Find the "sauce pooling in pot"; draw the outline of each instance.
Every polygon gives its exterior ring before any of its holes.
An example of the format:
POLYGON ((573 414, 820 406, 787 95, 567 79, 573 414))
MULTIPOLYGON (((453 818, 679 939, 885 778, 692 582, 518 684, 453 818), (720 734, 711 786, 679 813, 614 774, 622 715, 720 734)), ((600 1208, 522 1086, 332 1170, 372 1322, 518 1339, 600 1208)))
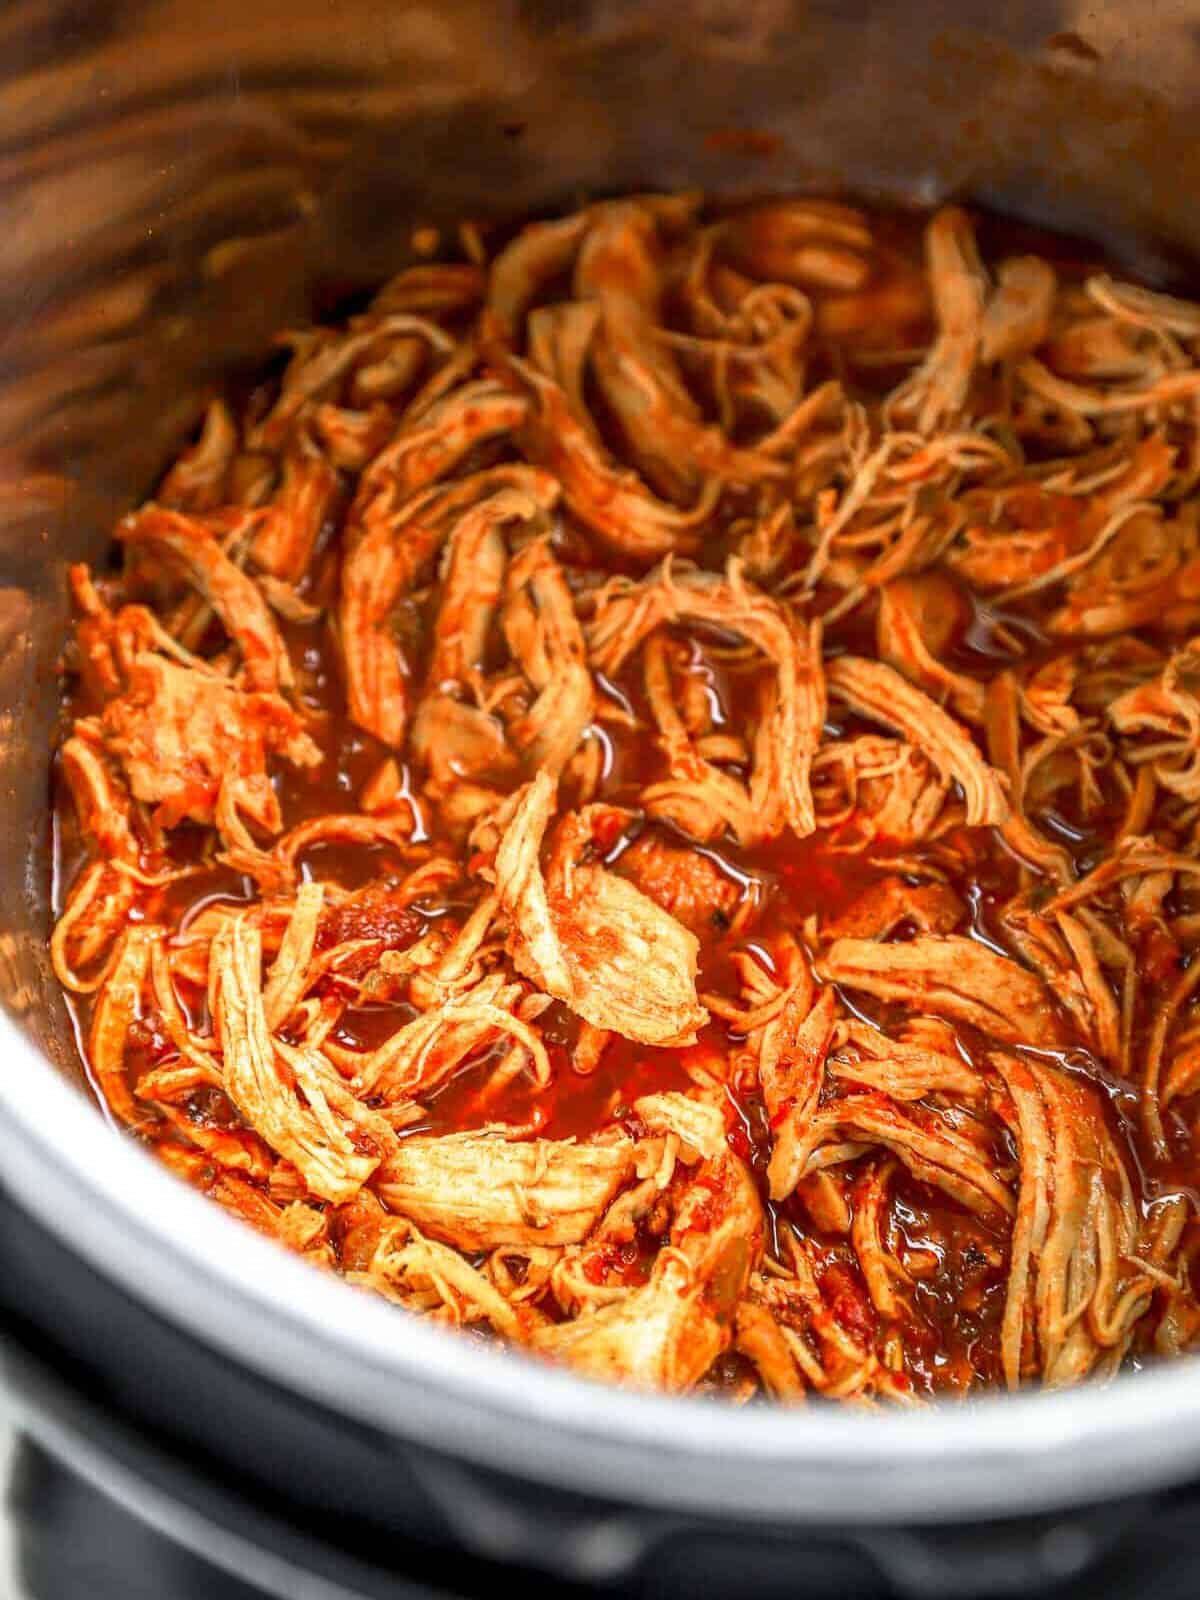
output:
POLYGON ((433 1319, 511 1341, 591 1376, 671 1391, 900 1400, 1034 1380, 1059 1385, 1192 1345, 1200 1314, 1190 1283, 1197 1192, 1200 743, 1200 308, 1117 281, 1085 258, 947 208, 922 222, 803 199, 707 213, 693 197, 639 196, 525 227, 405 269, 349 322, 288 333, 286 365, 235 406, 219 400, 152 500, 121 523, 122 575, 71 574, 77 607, 56 770, 59 910, 52 959, 76 1009, 87 1070, 114 1119, 212 1198, 312 1262, 433 1319))

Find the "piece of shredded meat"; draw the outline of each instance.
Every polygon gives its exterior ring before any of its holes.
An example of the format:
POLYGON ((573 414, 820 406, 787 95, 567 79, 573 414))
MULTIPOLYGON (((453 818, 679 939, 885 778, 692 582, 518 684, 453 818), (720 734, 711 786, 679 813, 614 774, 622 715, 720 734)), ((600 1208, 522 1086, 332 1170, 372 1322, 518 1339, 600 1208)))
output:
POLYGON ((614 869, 618 875, 625 877, 666 912, 700 938, 730 929, 745 890, 737 880, 722 870, 712 858, 696 850, 669 843, 659 836, 647 834, 638 839, 622 854, 614 869))
POLYGON ((516 798, 516 806, 495 854, 495 876, 500 905, 510 924, 508 951, 516 966, 548 994, 572 1007, 585 1021, 646 1044, 664 1045, 693 1043, 696 1027, 707 1018, 694 993, 698 946, 694 935, 625 879, 581 857, 592 844, 591 820, 586 809, 563 821, 544 874, 538 856, 555 804, 555 787, 543 771, 516 798))
POLYGON ((91 1079, 121 1127, 214 1201, 306 1260, 415 1314, 636 1389, 903 1404, 989 1386, 1064 1385, 1200 1346, 1196 1270, 1200 1111, 1200 308, 1029 246, 951 206, 920 222, 808 197, 710 208, 699 196, 638 194, 503 231, 472 225, 394 278, 348 323, 284 333, 285 365, 238 404, 218 398, 149 502, 120 522, 121 574, 69 571, 75 614, 56 773, 59 904, 49 956, 76 1012, 91 1079))

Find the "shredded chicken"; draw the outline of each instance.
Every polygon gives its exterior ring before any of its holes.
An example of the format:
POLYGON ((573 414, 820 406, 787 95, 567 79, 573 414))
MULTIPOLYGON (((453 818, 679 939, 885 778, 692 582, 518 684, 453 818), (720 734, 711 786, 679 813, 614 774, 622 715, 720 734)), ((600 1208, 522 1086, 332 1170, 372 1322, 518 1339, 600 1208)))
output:
POLYGON ((787 825, 800 837, 814 830, 815 820, 810 783, 812 762, 820 742, 825 711, 825 684, 820 655, 820 627, 814 622, 802 627, 776 602, 750 588, 734 562, 726 577, 698 571, 675 572, 666 567, 639 584, 612 583, 602 600, 591 629, 590 644, 594 662, 604 671, 614 673, 654 630, 666 623, 686 620, 710 625, 740 636, 769 662, 774 674, 763 694, 762 712, 753 737, 753 769, 747 793, 761 836, 773 838, 787 825))
POLYGON ((578 1243, 590 1233, 633 1166, 634 1148, 628 1139, 593 1140, 581 1143, 510 1139, 502 1133, 482 1132, 428 1138, 414 1135, 402 1141, 382 1171, 378 1185, 380 1196, 391 1210, 414 1221, 432 1235, 466 1250, 485 1250, 501 1245, 564 1245, 578 1243))
POLYGON ((478 223, 435 237, 347 323, 283 332, 283 363, 239 404, 218 397, 151 500, 119 523, 120 575, 68 572, 76 619, 56 772, 59 916, 49 947, 94 1084, 118 1124, 213 1201, 312 1264, 428 1319, 636 1389, 898 1404, 990 1386, 1063 1385, 1200 1347, 1196 1270, 1200 1066, 1200 306, 1018 245, 993 252, 959 206, 914 222, 808 196, 709 208, 699 195, 642 194, 601 200, 509 231, 478 223))
POLYGON ((871 939, 838 938, 821 958, 820 971, 828 981, 924 1012, 972 1025, 1002 1041, 1049 1048, 1061 1043, 1063 1036, 1050 992, 1035 975, 976 940, 954 935, 922 935, 906 941, 885 944, 871 939))
POLYGON ((881 662, 846 656, 830 662, 827 675, 830 692, 857 714, 896 730, 926 754, 943 776, 958 783, 964 794, 967 824, 974 825, 1003 823, 1009 813, 1002 777, 985 760, 966 731, 923 692, 909 685, 894 669, 881 662))
POLYGON ((648 1282, 563 1324, 546 1328, 531 1340, 534 1349, 562 1360, 587 1375, 630 1385, 679 1392, 692 1388, 733 1340, 736 1311, 762 1251, 764 1226, 761 1204, 749 1173, 737 1157, 725 1152, 703 1163, 680 1197, 668 1239, 659 1252, 648 1282))
POLYGON ((735 878, 723 871, 710 855, 673 845, 656 836, 644 835, 622 854, 615 869, 698 938, 731 927, 745 889, 735 878))
POLYGON ((583 635, 565 576, 546 540, 528 544, 510 565, 504 611, 504 633, 511 652, 536 696, 510 728, 511 738, 529 765, 559 776, 579 747, 595 713, 594 691, 583 635))
POLYGON ((555 805, 555 787, 544 771, 522 792, 496 854, 496 883, 501 905, 512 925, 508 948, 515 963, 547 993, 571 1006, 587 1021, 648 1045, 687 1044, 706 1015, 695 997, 698 944, 696 937, 626 880, 581 857, 591 841, 588 812, 576 813, 561 828, 544 875, 538 856, 555 805))
POLYGON ((268 754, 279 754, 299 768, 319 765, 320 752, 295 712, 279 696, 243 692, 221 675, 147 651, 133 658, 127 691, 107 704, 100 724, 103 742, 123 768, 133 798, 155 807, 157 820, 168 828, 184 820, 212 825, 223 790, 236 811, 266 833, 276 833, 282 825, 279 803, 267 771, 268 754))
POLYGON ((352 1197, 378 1165, 391 1133, 386 1123, 351 1096, 320 1052, 286 1044, 268 1030, 262 986, 260 933, 234 918, 214 937, 210 959, 209 1002, 214 1022, 214 1036, 222 1057, 222 1082, 232 1104, 278 1154, 294 1164, 316 1196, 334 1202, 352 1197))
POLYGON ((1119 1364, 1137 1319, 1147 1307, 1156 1282, 1139 1262, 1140 1223, 1127 1171, 1112 1145, 1095 1090, 1036 1059, 998 1055, 992 1058, 1011 1095, 1021 1162, 1021 1186, 1012 1246, 1012 1265, 1003 1325, 1003 1357, 1006 1380, 1014 1387, 1029 1368, 1038 1371, 1051 1386, 1075 1381, 1097 1366, 1111 1370, 1119 1364))

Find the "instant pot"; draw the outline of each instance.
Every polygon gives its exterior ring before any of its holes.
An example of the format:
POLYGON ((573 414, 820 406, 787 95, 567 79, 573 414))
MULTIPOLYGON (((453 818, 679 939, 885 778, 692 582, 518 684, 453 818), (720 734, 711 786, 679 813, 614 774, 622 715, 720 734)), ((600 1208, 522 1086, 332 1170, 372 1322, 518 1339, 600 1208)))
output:
POLYGON ((504 1582, 538 1593, 874 1595, 1195 1593, 1200 1568, 1200 1368, 1189 1360, 1066 1392, 985 1398, 913 1412, 731 1405, 619 1393, 427 1326, 295 1261, 190 1191, 107 1123, 83 1080, 67 1014, 49 972, 49 765, 70 561, 103 561, 113 519, 146 494, 217 385, 261 362, 273 331, 379 281, 405 263, 414 226, 551 210, 589 196, 647 186, 742 194, 803 190, 927 204, 951 195, 1100 242, 1120 268, 1167 287, 1185 286, 1200 243, 1200 2, 993 0, 509 0, 14 0, 0 15, 0 1356, 4 1408, 21 1439, 9 1504, 27 1593, 39 1600, 467 1595, 504 1582))

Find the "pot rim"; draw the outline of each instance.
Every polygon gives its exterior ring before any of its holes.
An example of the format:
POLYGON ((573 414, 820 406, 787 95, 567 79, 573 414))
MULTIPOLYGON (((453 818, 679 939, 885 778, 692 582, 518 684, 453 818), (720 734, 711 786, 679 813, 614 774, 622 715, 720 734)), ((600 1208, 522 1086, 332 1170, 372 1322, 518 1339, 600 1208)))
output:
POLYGON ((10 1018, 0 1016, 0 1178, 16 1200, 99 1272, 163 1318, 299 1396, 351 1417, 400 1442, 412 1442, 496 1471, 645 1507, 783 1523, 895 1523, 1006 1516, 1137 1494, 1181 1479, 1200 1467, 1200 1365, 1185 1360, 1122 1376, 1109 1385, 936 1404, 921 1414, 831 1406, 735 1408, 714 1401, 637 1394, 584 1380, 515 1352, 463 1340, 307 1266, 206 1200, 107 1122, 85 1095, 62 1079, 10 1018))

